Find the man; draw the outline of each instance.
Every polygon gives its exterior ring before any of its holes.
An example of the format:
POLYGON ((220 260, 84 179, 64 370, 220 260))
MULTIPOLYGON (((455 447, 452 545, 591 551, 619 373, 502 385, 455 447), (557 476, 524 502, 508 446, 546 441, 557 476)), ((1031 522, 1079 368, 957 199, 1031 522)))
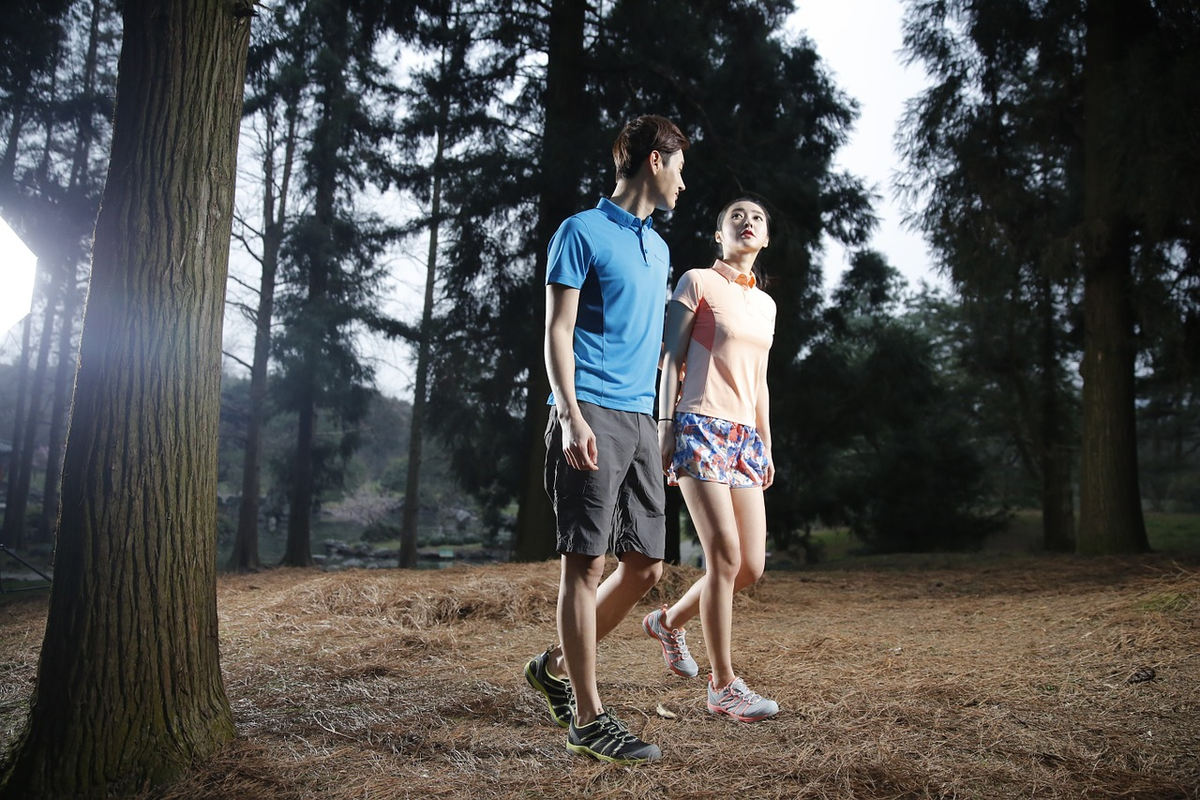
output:
POLYGON ((669 249, 651 225, 654 209, 671 210, 685 187, 682 176, 687 139, 667 118, 647 114, 626 125, 612 146, 618 181, 610 200, 602 198, 597 207, 567 218, 550 242, 547 276, 546 361, 553 405, 547 430, 546 487, 554 505, 561 570, 557 615, 560 643, 526 664, 525 677, 546 699, 554 722, 568 729, 567 747, 575 752, 614 763, 636 763, 660 759, 661 750, 632 734, 601 702, 596 679, 596 644, 619 624, 661 577, 665 543, 664 491, 655 420, 653 415, 663 324, 663 305, 669 273, 669 249), (615 571, 601 583, 609 547, 620 561, 615 571))

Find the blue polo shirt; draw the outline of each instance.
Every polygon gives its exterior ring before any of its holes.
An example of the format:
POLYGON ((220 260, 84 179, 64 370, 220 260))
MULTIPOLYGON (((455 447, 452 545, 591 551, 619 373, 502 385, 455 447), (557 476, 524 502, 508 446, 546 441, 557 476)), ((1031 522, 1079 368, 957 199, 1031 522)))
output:
POLYGON ((639 219, 604 197, 596 207, 576 214, 564 221, 550 241, 546 284, 561 284, 580 291, 574 341, 576 399, 615 410, 653 414, 669 271, 669 248, 653 227, 652 218, 639 219))

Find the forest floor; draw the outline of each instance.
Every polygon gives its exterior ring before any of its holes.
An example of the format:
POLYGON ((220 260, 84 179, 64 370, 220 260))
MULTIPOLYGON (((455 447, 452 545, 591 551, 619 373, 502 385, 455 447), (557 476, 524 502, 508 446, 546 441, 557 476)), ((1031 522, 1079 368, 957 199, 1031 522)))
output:
MULTIPOLYGON (((223 671, 239 737, 176 784, 152 796, 162 798, 661 797, 822 798, 1200 797, 1200 559, 1164 556, 1100 559, 1041 555, 912 562, 900 569, 866 565, 772 572, 735 603, 735 666, 750 686, 779 701, 782 711, 772 720, 746 725, 706 713, 703 680, 678 678, 665 670, 657 644, 641 633, 640 616, 677 595, 701 572, 676 566, 599 650, 601 689, 608 706, 637 733, 663 748, 662 762, 635 767, 604 765, 571 753, 522 674, 524 663, 553 641, 557 569, 555 562, 453 568, 439 571, 272 571, 218 579, 223 671)), ((25 718, 47 609, 44 597, 0 605, 0 749, 7 750, 25 718)), ((696 620, 688 638, 705 674, 703 631, 696 620)))

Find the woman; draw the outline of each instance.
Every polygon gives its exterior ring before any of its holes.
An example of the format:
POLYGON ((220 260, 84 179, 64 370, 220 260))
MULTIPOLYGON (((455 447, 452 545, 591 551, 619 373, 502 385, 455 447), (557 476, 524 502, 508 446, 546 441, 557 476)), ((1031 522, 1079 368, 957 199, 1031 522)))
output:
POLYGON ((743 197, 727 205, 718 216, 715 237, 722 255, 710 268, 689 270, 680 280, 667 311, 663 359, 658 398, 658 433, 664 468, 672 485, 679 485, 704 550, 706 573, 673 605, 650 613, 642 623, 647 633, 660 642, 668 669, 690 678, 699 671, 687 648, 683 625, 699 613, 711 667, 707 704, 709 711, 749 722, 776 715, 778 704, 755 693, 734 672, 731 654, 732 596, 760 578, 765 564, 766 526, 763 491, 773 483, 766 372, 768 354, 773 338, 776 310, 774 301, 758 287, 755 264, 759 252, 769 244, 769 215, 760 202, 743 197))

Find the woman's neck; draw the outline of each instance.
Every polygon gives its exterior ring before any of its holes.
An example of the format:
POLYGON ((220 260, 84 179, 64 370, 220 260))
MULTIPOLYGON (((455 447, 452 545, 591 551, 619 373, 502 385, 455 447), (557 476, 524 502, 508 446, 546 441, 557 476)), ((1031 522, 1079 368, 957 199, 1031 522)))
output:
POLYGON ((737 253, 729 256, 723 255, 721 260, 744 275, 750 274, 754 265, 758 253, 745 252, 747 253, 737 253))

